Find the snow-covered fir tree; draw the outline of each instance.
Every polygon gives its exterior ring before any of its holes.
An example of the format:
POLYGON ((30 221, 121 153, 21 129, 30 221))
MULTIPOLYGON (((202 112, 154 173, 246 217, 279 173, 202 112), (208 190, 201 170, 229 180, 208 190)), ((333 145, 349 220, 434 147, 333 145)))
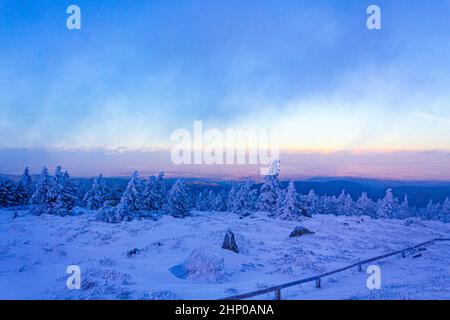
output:
POLYGON ((209 208, 210 209, 208 210, 215 211, 216 199, 216 194, 211 190, 209 190, 206 196, 206 202, 209 208))
POLYGON ((304 215, 308 217, 312 217, 312 215, 318 213, 319 209, 319 197, 315 194, 314 190, 310 190, 308 194, 306 195, 301 195, 300 198, 300 205, 303 210, 302 209, 303 215, 304 215))
POLYGON ((326 195, 321 198, 322 205, 324 210, 324 214, 332 214, 337 215, 338 213, 338 209, 337 211, 338 206, 338 202, 336 196, 326 196, 326 195))
POLYGON ((17 204, 17 200, 15 192, 15 186, 12 180, 6 177, 2 176, 0 176, 0 207, 8 207, 13 206, 17 204))
POLYGON ((441 207, 440 203, 434 203, 433 200, 430 200, 425 209, 423 215, 422 213, 422 218, 428 220, 438 220, 440 216, 441 211, 441 207))
POLYGON ((441 210, 440 221, 445 222, 450 222, 450 199, 447 197, 444 202, 441 210))
POLYGON ((340 215, 347 215, 347 216, 355 214, 354 209, 354 204, 353 200, 350 195, 345 192, 345 190, 342 190, 342 191, 338 198, 337 199, 337 214, 340 215))
POLYGON ((355 205, 355 214, 361 216, 361 215, 365 215, 369 216, 373 218, 376 217, 377 206, 376 203, 369 198, 366 192, 363 192, 359 198, 358 199, 355 205))
POLYGON ((111 189, 110 194, 108 198, 110 198, 108 201, 108 205, 113 207, 118 205, 119 204, 123 194, 124 190, 123 188, 116 184, 115 183, 111 189))
POLYGON ((264 176, 264 182, 261 188, 259 197, 257 203, 257 208, 262 211, 268 212, 272 215, 276 214, 279 206, 281 196, 279 178, 277 172, 276 174, 264 176))
POLYGON ((31 209, 34 213, 39 214, 44 213, 46 205, 48 202, 48 194, 51 184, 50 177, 48 173, 48 169, 44 166, 41 172, 40 177, 35 190, 30 200, 31 209))
POLYGON ((294 182, 290 181, 288 186, 283 200, 278 211, 278 215, 281 219, 290 220, 297 220, 301 219, 302 213, 300 207, 294 182))
POLYGON ((15 189, 15 193, 17 201, 17 204, 22 205, 28 204, 30 199, 33 194, 34 190, 33 189, 33 185, 31 176, 29 172, 29 167, 26 167, 22 175, 21 179, 17 185, 15 189))
POLYGON ((55 171, 55 175, 51 181, 51 184, 48 190, 46 202, 43 207, 45 209, 45 213, 51 214, 64 215, 70 214, 71 211, 75 205, 77 197, 76 196, 76 189, 70 178, 68 171, 62 172, 61 166, 58 166, 55 171))
POLYGON ((253 183, 251 180, 247 179, 245 183, 242 184, 240 189, 237 193, 231 211, 245 216, 255 209, 257 198, 257 190, 253 189, 253 183))
POLYGON ((144 192, 143 196, 144 198, 144 203, 147 210, 155 211, 159 210, 163 208, 167 200, 167 189, 164 177, 165 175, 163 171, 157 176, 152 176, 148 178, 144 192))
POLYGON ((226 210, 228 209, 227 202, 227 198, 228 200, 227 194, 225 190, 221 190, 216 196, 214 205, 215 211, 222 212, 228 211, 226 210))
POLYGON ((56 202, 58 196, 62 187, 63 174, 61 166, 57 166, 55 170, 54 176, 51 179, 50 187, 49 188, 47 194, 47 203, 52 203, 56 202))
POLYGON ((62 175, 60 192, 57 197, 55 205, 56 212, 59 214, 69 214, 75 206, 77 199, 76 193, 77 191, 75 186, 71 179, 70 175, 69 175, 68 171, 64 171, 62 175))
POLYGON ((392 188, 391 190, 390 188, 386 190, 386 194, 384 198, 378 202, 377 218, 396 218, 398 213, 398 203, 397 199, 393 197, 392 188))
POLYGON ((315 214, 327 214, 330 212, 327 212, 327 206, 325 200, 325 198, 328 196, 321 196, 315 195, 317 196, 317 200, 315 208, 315 214))
POLYGON ((94 178, 91 189, 86 193, 83 200, 86 204, 86 207, 91 210, 97 210, 101 208, 104 204, 107 199, 107 193, 105 179, 104 181, 103 177, 101 173, 99 176, 94 178))
POLYGON ((198 193, 195 206, 197 210, 202 211, 215 211, 216 201, 216 196, 212 190, 208 190, 206 189, 198 193))
POLYGON ((405 194, 404 199, 398 208, 397 218, 402 219, 406 219, 404 218, 410 217, 411 214, 409 204, 408 198, 407 194, 405 194))
POLYGON ((165 207, 166 212, 174 217, 181 218, 185 217, 190 215, 191 200, 187 191, 183 180, 178 179, 172 187, 169 192, 167 203, 165 207))
POLYGON ((234 183, 231 188, 228 194, 227 201, 227 207, 228 211, 232 212, 233 211, 233 207, 236 199, 237 193, 239 192, 241 185, 241 183, 234 183))
POLYGON ((134 171, 131 176, 126 188, 118 205, 116 209, 116 221, 129 221, 138 216, 139 216, 139 211, 145 210, 145 207, 143 197, 143 187, 142 182, 137 171, 134 171))

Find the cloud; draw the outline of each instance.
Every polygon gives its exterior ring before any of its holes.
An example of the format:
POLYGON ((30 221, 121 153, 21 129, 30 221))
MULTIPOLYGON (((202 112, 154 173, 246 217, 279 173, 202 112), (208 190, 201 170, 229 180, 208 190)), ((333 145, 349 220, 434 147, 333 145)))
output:
MULTIPOLYGON (((20 174, 25 166, 30 166, 33 173, 39 173, 42 166, 46 165, 52 171, 57 165, 61 165, 73 175, 88 177, 102 173, 107 176, 127 176, 134 170, 139 170, 143 176, 164 171, 171 177, 197 177, 227 179, 235 179, 250 176, 260 180, 260 165, 174 165, 171 161, 169 150, 142 150, 93 148, 89 149, 73 149, 37 148, 29 149, 7 148, 0 148, 0 163, 1 173, 20 174)), ((450 152, 431 151, 425 152, 330 152, 326 153, 314 152, 290 152, 282 151, 280 155, 281 165, 281 174, 283 179, 296 179, 317 176, 345 176, 407 180, 450 180, 450 152)))
POLYGON ((442 124, 446 125, 450 125, 450 118, 443 117, 428 113, 415 113, 414 116, 428 121, 434 123, 442 124))

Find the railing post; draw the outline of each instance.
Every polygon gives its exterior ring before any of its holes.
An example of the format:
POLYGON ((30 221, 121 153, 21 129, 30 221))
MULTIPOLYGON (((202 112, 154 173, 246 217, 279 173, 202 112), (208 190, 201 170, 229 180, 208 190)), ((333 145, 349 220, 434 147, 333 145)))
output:
MULTIPOLYGON (((405 259, 406 253, 415 252, 413 251, 424 244, 419 244, 418 246, 406 248, 402 250, 396 251, 389 254, 361 261, 357 263, 354 263, 346 267, 323 274, 326 276, 347 270, 356 266, 358 267, 358 271, 361 272, 363 271, 362 266, 364 264, 368 264, 368 261, 377 261, 391 256, 396 255, 400 252, 405 259)), ((275 291, 275 300, 281 300, 281 289, 274 289, 277 287, 272 287, 268 290, 261 290, 257 291, 225 298, 220 300, 241 299, 248 299, 246 298, 257 296, 275 291)), ((291 287, 303 283, 305 283, 304 280, 309 280, 308 282, 315 281, 310 278, 306 279, 302 279, 293 283, 288 283, 282 284, 283 288, 291 287)), ((450 238, 437 238, 427 243, 434 243, 438 241, 450 241, 450 238)), ((320 288, 321 284, 321 280, 318 276, 313 278, 316 282, 316 287, 320 288)))
POLYGON ((277 300, 281 300, 281 291, 280 289, 276 289, 275 294, 275 299, 277 300))

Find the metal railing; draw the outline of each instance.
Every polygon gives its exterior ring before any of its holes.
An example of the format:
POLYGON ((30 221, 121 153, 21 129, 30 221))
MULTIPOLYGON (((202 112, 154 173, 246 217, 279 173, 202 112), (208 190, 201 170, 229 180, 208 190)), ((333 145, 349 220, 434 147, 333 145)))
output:
POLYGON ((358 268, 358 271, 362 271, 362 265, 372 262, 384 259, 388 257, 401 254, 404 259, 408 251, 411 251, 423 246, 429 245, 439 241, 450 241, 450 238, 437 238, 400 250, 386 254, 363 260, 347 266, 331 271, 315 276, 310 277, 303 279, 286 283, 247 293, 232 296, 220 299, 218 300, 239 300, 246 299, 265 294, 271 292, 275 292, 275 300, 281 300, 281 289, 295 286, 306 283, 312 282, 316 282, 316 287, 320 289, 321 283, 321 279, 328 276, 356 267, 358 268))

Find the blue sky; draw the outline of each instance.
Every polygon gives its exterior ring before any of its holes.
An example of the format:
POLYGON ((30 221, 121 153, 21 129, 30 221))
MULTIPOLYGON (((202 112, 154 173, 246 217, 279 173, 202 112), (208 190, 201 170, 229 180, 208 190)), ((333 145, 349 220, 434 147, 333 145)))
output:
POLYGON ((281 128, 281 147, 290 151, 327 152, 450 151, 450 40, 450 1, 263 1, 100 1, 0 0, 0 147, 7 148, 106 149, 170 147, 170 133, 178 128, 192 128, 193 120, 203 120, 204 126, 218 128, 260 126, 281 128), (382 14, 382 31, 369 31, 366 27, 366 9, 369 4, 379 4, 382 14), (70 31, 66 28, 66 9, 72 3, 81 7, 82 30, 70 31))

